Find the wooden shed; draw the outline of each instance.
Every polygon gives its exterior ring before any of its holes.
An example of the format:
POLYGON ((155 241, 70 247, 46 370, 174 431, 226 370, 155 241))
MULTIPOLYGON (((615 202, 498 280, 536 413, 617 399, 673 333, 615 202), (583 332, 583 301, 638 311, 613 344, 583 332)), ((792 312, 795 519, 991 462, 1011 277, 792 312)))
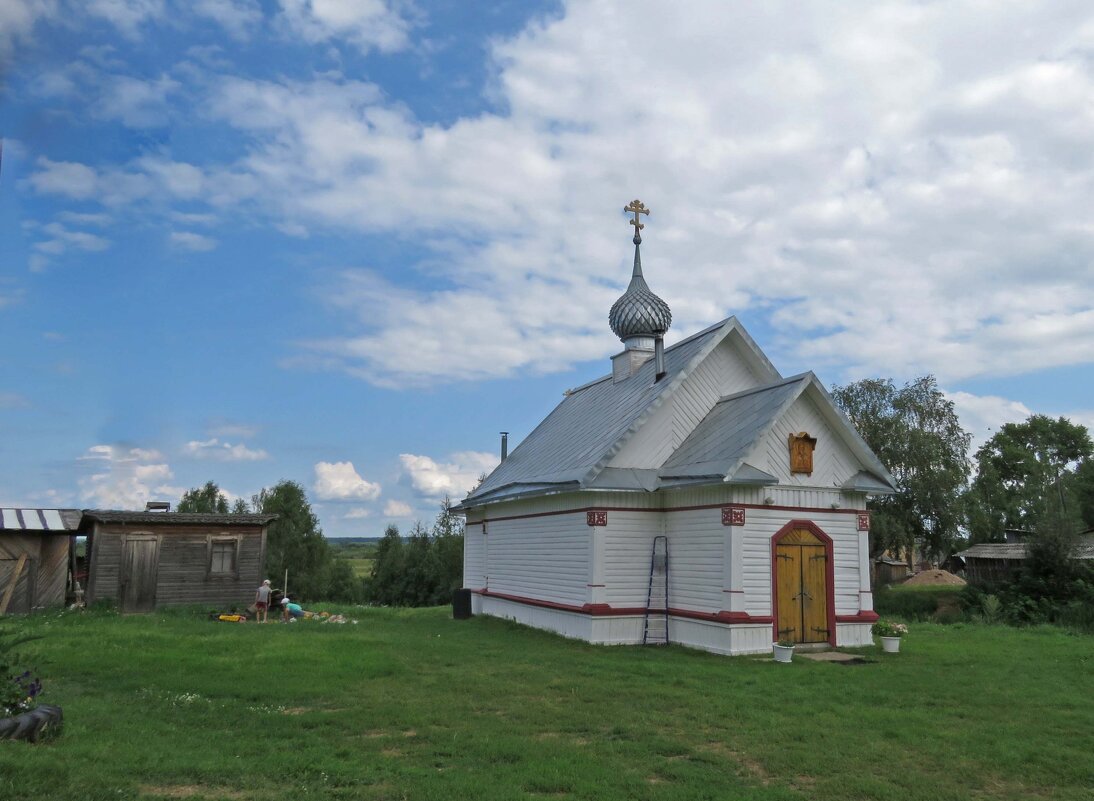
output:
POLYGON ((64 605, 69 581, 72 546, 81 513, 77 509, 1 508, 0 513, 0 614, 25 614, 40 609, 64 605))
MULTIPOLYGON (((1004 583, 1012 580, 1026 558, 1028 545, 1024 542, 1009 541, 1004 543, 979 543, 954 555, 964 560, 967 580, 972 584, 991 584, 1004 583)), ((1088 531, 1079 537, 1071 557, 1080 560, 1094 560, 1094 533, 1088 531)))
POLYGON ((268 525, 277 515, 253 514, 214 514, 86 510, 80 530, 88 536, 89 572, 87 595, 88 604, 113 599, 123 612, 144 612, 165 606, 204 604, 225 608, 249 605, 262 578, 268 525))

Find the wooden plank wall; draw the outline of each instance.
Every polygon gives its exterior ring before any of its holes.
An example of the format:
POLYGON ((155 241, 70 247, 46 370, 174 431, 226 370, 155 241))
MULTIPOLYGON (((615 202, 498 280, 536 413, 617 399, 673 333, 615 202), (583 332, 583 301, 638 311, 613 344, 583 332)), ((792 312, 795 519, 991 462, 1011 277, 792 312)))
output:
POLYGON ((64 605, 67 577, 69 536, 41 534, 6 533, 0 535, 0 598, 7 589, 20 556, 26 556, 25 564, 20 574, 7 609, 7 614, 27 614, 37 608, 64 605))
POLYGON ((253 600, 255 591, 262 580, 262 552, 264 535, 262 527, 236 527, 228 528, 203 526, 153 525, 128 526, 99 524, 97 528, 95 547, 91 567, 91 602, 107 599, 118 599, 124 535, 161 535, 157 579, 156 606, 197 604, 224 607, 249 605, 253 600), (228 576, 207 576, 209 536, 230 538, 241 535, 237 578, 228 576))
POLYGON ((490 591, 569 604, 580 605, 586 602, 592 529, 587 526, 585 513, 511 520, 489 521, 486 539, 486 573, 490 591))

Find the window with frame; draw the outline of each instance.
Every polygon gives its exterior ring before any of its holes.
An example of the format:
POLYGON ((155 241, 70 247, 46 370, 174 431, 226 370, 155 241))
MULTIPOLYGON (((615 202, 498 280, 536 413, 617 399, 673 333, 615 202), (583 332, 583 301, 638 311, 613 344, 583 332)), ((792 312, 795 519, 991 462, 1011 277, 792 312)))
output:
POLYGON ((238 548, 239 542, 237 538, 211 539, 209 546, 209 559, 208 574, 214 576, 236 575, 237 570, 238 548))

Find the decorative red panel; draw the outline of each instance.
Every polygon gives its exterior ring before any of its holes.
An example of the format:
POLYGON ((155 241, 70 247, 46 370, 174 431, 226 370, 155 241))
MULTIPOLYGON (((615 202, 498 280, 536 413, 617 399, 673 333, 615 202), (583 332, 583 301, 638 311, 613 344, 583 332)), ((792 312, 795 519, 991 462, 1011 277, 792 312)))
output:
POLYGON ((867 513, 861 513, 857 515, 857 531, 869 531, 870 527, 870 515, 867 513))
POLYGON ((744 526, 746 521, 745 508, 741 507, 726 506, 722 508, 722 524, 725 526, 744 526))
POLYGON ((591 527, 603 526, 607 526, 607 511, 587 511, 587 525, 591 527))

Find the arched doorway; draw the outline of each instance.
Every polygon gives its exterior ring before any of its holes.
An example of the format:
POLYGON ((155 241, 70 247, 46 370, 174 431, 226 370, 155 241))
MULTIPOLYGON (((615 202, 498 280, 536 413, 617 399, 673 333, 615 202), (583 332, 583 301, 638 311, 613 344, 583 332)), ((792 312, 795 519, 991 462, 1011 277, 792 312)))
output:
POLYGON ((835 643, 835 633, 833 588, 832 539, 810 521, 793 521, 781 529, 772 539, 772 567, 774 636, 776 640, 797 643, 835 643))

